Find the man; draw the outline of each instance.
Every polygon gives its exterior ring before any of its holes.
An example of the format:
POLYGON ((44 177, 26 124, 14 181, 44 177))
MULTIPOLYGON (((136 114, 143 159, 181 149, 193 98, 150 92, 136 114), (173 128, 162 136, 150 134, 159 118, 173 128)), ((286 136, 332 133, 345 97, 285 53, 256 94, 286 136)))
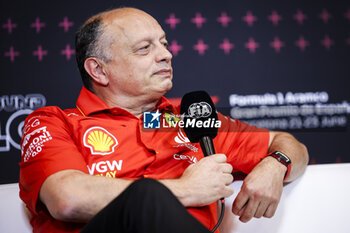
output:
POLYGON ((132 8, 122 8, 104 12, 90 18, 77 33, 76 44, 76 56, 84 84, 75 108, 63 111, 56 107, 47 107, 37 110, 27 118, 22 141, 22 155, 20 181, 20 195, 33 215, 31 223, 35 232, 78 232, 85 226, 83 232, 208 232, 217 222, 216 201, 234 193, 229 185, 233 180, 231 172, 237 170, 249 173, 232 207, 233 213, 240 216, 241 221, 246 222, 255 217, 272 217, 277 207, 283 189, 283 181, 290 182, 302 174, 308 161, 307 148, 287 133, 269 131, 252 127, 219 114, 223 126, 214 141, 217 150, 221 153, 204 158, 198 144, 191 144, 180 138, 182 132, 178 127, 172 130, 147 132, 142 129, 142 115, 144 111, 157 111, 176 115, 177 111, 163 96, 172 86, 171 54, 168 50, 165 33, 155 19, 143 11, 132 8), (290 167, 278 161, 276 155, 270 156, 266 154, 279 150, 287 155, 292 162, 290 167))

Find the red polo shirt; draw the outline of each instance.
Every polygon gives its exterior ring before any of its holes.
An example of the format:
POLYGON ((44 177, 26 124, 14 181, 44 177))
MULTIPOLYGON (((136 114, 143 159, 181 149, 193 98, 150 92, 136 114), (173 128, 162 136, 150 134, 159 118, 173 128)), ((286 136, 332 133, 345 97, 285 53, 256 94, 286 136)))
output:
MULTIPOLYGON (((43 204, 37 199, 42 184, 47 177, 59 171, 70 169, 76 169, 91 175, 104 176, 114 178, 129 178, 138 179, 144 177, 157 179, 174 178, 180 177, 186 168, 203 157, 199 144, 190 144, 179 127, 173 127, 157 130, 143 130, 143 117, 138 118, 123 109, 117 108, 111 108, 98 97, 83 87, 75 108, 62 111, 59 107, 45 107, 37 110, 27 117, 23 130, 22 147, 22 157, 19 183, 20 187, 20 197, 26 204, 32 215, 31 223, 35 232, 79 232, 83 224, 63 222, 53 219, 43 204)), ((267 130, 260 129, 219 114, 222 125, 217 136, 214 140, 216 152, 226 154, 229 162, 233 166, 234 170, 249 173, 256 164, 266 155, 268 148, 269 134, 267 130)), ((216 202, 211 205, 199 208, 188 208, 188 211, 209 229, 213 228, 217 220, 216 202)), ((163 114, 179 114, 166 98, 161 97, 156 109, 163 114)))

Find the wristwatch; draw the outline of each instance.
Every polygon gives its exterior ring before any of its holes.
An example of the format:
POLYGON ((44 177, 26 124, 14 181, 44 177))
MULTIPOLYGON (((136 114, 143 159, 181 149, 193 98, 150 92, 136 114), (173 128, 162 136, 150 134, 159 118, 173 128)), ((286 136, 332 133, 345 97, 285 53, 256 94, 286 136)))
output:
POLYGON ((285 174, 284 181, 287 178, 290 172, 291 166, 291 161, 289 157, 283 153, 279 151, 274 151, 276 152, 273 152, 267 155, 267 156, 271 156, 281 163, 287 167, 287 170, 285 174))

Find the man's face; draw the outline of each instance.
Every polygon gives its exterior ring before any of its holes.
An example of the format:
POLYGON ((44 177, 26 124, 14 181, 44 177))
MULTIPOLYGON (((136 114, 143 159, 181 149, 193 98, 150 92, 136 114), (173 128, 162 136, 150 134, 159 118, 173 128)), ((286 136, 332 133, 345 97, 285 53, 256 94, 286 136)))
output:
POLYGON ((171 60, 172 56, 167 47, 167 42, 164 31, 154 18, 144 13, 133 12, 135 13, 125 15, 125 17, 120 18, 109 21, 105 30, 107 37, 111 37, 112 41, 110 48, 113 59, 106 64, 106 72, 109 79, 109 86, 111 91, 116 95, 122 94, 130 97, 137 96, 144 96, 147 98, 158 98, 172 88, 172 73, 171 60))

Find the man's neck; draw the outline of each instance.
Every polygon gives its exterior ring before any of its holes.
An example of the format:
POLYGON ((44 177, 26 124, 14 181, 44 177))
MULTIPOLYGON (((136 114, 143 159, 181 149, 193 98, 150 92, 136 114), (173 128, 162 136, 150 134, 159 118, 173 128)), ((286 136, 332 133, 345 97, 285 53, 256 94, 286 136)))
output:
POLYGON ((143 114, 144 111, 149 111, 153 110, 156 106, 161 96, 150 98, 150 96, 133 96, 119 95, 115 96, 104 93, 95 92, 95 94, 105 102, 108 106, 112 108, 115 107, 121 108, 129 112, 134 115, 134 116, 139 117, 143 114))
POLYGON ((123 109, 129 112, 134 115, 134 116, 139 117, 143 114, 144 111, 150 111, 154 109, 159 100, 159 99, 151 101, 145 101, 141 99, 136 98, 132 99, 128 98, 127 100, 123 101, 113 101, 113 100, 105 102, 110 106, 113 107, 118 107, 123 109))

